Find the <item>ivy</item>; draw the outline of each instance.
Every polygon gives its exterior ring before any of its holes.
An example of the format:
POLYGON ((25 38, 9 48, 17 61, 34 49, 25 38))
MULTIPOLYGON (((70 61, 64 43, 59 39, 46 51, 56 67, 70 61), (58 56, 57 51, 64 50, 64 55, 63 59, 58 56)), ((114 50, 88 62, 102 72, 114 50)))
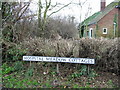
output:
MULTIPOLYGON (((117 23, 117 19, 118 15, 116 14, 115 13, 113 22, 115 23, 117 23)), ((118 24, 116 24, 116 25, 117 25, 118 24)))

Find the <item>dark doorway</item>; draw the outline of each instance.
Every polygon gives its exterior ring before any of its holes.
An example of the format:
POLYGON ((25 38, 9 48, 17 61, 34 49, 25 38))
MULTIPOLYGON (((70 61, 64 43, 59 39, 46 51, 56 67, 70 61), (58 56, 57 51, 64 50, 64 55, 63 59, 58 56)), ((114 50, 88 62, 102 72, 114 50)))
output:
POLYGON ((91 38, 92 36, 92 28, 91 30, 91 38))
POLYGON ((89 31, 87 31, 87 37, 89 37, 89 31))
POLYGON ((84 30, 85 26, 82 26, 81 29, 81 37, 85 36, 84 35, 84 30))

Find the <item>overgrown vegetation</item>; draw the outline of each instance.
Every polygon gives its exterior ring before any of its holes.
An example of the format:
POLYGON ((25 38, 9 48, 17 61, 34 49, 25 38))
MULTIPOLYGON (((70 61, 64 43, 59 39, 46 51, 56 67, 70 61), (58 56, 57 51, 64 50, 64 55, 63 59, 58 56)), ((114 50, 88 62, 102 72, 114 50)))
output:
POLYGON ((26 54, 26 49, 22 49, 20 45, 13 43, 7 42, 3 42, 3 43, 2 47, 3 45, 2 49, 3 48, 2 52, 3 50, 2 54, 3 62, 7 61, 11 61, 9 62, 13 61, 17 61, 23 58, 21 57, 26 54))
POLYGON ((29 40, 25 40, 23 43, 23 47, 28 49, 27 55, 31 55, 48 56, 52 56, 69 57, 73 57, 90 58, 94 58, 96 62, 96 65, 93 66, 98 68, 97 69, 104 71, 111 71, 115 73, 118 73, 119 67, 119 59, 118 52, 120 51, 118 47, 119 43, 118 42, 119 38, 113 39, 90 39, 86 38, 75 40, 71 39, 65 40, 63 39, 58 41, 54 40, 43 40, 40 38, 33 38, 29 40))
MULTIPOLYGON (((10 48, 6 49, 6 48, 2 48, 8 51, 7 52, 11 50, 11 52, 7 53, 3 52, 3 56, 6 56, 7 58, 3 57, 2 73, 3 75, 3 87, 15 87, 13 88, 19 87, 17 88, 26 87, 30 87, 51 88, 56 88, 54 87, 63 88, 78 88, 83 87, 88 88, 93 87, 110 87, 115 88, 113 87, 118 87, 117 79, 113 79, 113 81, 112 82, 110 78, 107 78, 104 85, 102 86, 99 83, 103 83, 97 78, 101 77, 102 80, 102 75, 98 72, 101 72, 112 73, 112 75, 118 77, 119 73, 119 63, 118 58, 119 60, 118 54, 119 50, 118 46, 118 42, 119 38, 113 39, 92 39, 84 38, 76 40, 72 39, 62 39, 58 41, 56 40, 48 39, 36 38, 27 39, 22 42, 21 44, 13 48, 20 47, 16 49, 10 48), (91 65, 89 66, 90 70, 88 74, 88 67, 85 65, 76 64, 64 63, 60 63, 60 73, 59 75, 56 71, 56 63, 38 62, 23 62, 22 60, 22 56, 24 55, 45 56, 52 56, 67 57, 94 58, 96 63, 95 65, 91 65), (16 83, 15 83, 18 79, 20 81, 16 83), (117 82, 114 85, 113 82, 117 82), (8 57, 10 55, 13 57, 8 57), (79 81, 81 80, 86 80, 84 81, 79 81), (73 82, 77 84, 75 84, 71 83, 73 82), (15 62, 13 64, 12 60, 13 61, 15 62), (95 82, 98 80, 98 83, 95 82), (18 56, 18 58, 15 57, 18 56), (8 62, 9 59, 9 64, 8 62), (30 78, 32 79, 27 79, 30 78)), ((6 47, 10 45, 6 44, 6 47)))
MULTIPOLYGON (((68 68, 66 68, 67 65, 67 67, 70 65, 68 64, 64 65, 60 65, 60 74, 57 74, 55 68, 53 67, 57 64, 53 63, 49 66, 50 65, 44 66, 43 67, 42 63, 32 63, 33 66, 34 64, 34 68, 29 65, 29 63, 25 64, 24 63, 23 69, 15 72, 14 67, 11 66, 11 64, 3 65, 4 66, 2 72, 4 73, 2 78, 3 82, 2 80, 3 87, 8 88, 105 88, 109 87, 113 88, 117 88, 119 84, 115 81, 119 80, 111 73, 109 74, 109 78, 107 78, 104 76, 106 73, 102 73, 104 74, 103 76, 101 73, 95 72, 93 73, 92 71, 89 75, 85 75, 84 70, 85 65, 81 66, 82 68, 78 70, 74 64, 70 64, 74 67, 68 68), (9 67, 9 71, 5 70, 8 68, 4 68, 5 66, 9 67), (111 76, 115 77, 115 78, 111 80, 111 76), (106 79, 101 79, 104 78, 106 79), (82 74, 79 74, 80 73, 82 74), (90 76, 91 75, 93 76, 90 76), (100 79, 102 80, 99 80, 100 79)), ((49 64, 48 62, 47 64, 49 64)))
MULTIPOLYGON (((118 47, 120 44, 118 43, 120 39, 120 38, 110 39, 106 39, 102 38, 94 39, 84 38, 78 39, 78 32, 76 28, 76 24, 74 22, 70 22, 70 18, 64 19, 66 18, 49 18, 45 17, 46 20, 44 26, 44 31, 39 32, 38 29, 39 24, 38 23, 36 18, 32 18, 35 16, 33 15, 27 16, 30 11, 28 7, 29 7, 30 3, 13 3, 5 2, 1 3, 2 5, 1 12, 2 10, 2 38, 0 38, 2 46, 1 51, 2 49, 2 64, 0 68, 0 78, 2 78, 2 87, 9 88, 101 88, 110 87, 112 88, 119 87, 118 79, 120 63, 118 54, 119 54, 120 50, 118 47), (44 56, 61 57, 94 58, 95 60, 95 65, 89 65, 89 72, 88 69, 88 65, 77 64, 67 63, 59 63, 60 70, 60 74, 56 72, 56 64, 58 64, 58 63, 38 62, 26 62, 22 60, 23 55, 44 56), (44 36, 38 36, 42 34, 44 36)), ((44 21, 43 17, 40 17, 41 21, 43 19, 44 21)))

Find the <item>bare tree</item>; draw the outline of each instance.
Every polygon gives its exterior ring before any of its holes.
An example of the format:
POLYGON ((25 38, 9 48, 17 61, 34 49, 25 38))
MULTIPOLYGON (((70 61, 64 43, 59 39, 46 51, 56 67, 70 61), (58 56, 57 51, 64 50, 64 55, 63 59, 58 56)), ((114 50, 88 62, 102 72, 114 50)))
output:
POLYGON ((71 17, 67 17, 69 18, 65 17, 64 18, 57 16, 59 17, 53 18, 49 18, 49 20, 46 24, 45 30, 46 30, 48 31, 43 34, 45 34, 47 38, 54 38, 55 39, 59 37, 60 39, 60 37, 64 39, 74 38, 78 38, 78 31, 76 25, 76 23, 72 22, 71 17), (70 21, 71 19, 71 23, 70 21))
POLYGON ((80 17, 79 15, 79 21, 80 23, 78 27, 79 29, 79 37, 82 37, 81 32, 81 27, 82 19, 84 18, 85 19, 89 16, 91 12, 91 7, 89 2, 89 5, 87 5, 85 4, 89 1, 88 0, 84 0, 84 1, 79 0, 78 3, 72 3, 78 6, 80 14, 79 13, 80 17), (82 11, 84 6, 85 8, 87 6, 88 7, 86 11, 87 12, 83 14, 82 11), (84 16, 84 17, 81 16, 85 15, 84 16))
POLYGON ((48 19, 48 18, 50 18, 52 15, 60 11, 61 10, 66 7, 69 6, 71 4, 71 2, 67 4, 62 6, 62 7, 58 8, 57 10, 53 11, 48 15, 48 11, 50 11, 57 7, 58 5, 61 5, 58 3, 55 4, 55 5, 53 5, 51 4, 52 1, 51 0, 45 0, 45 3, 42 3, 42 1, 41 0, 39 0, 38 5, 39 5, 39 11, 38 11, 38 34, 40 36, 44 35, 44 33, 45 31, 44 30, 45 30, 45 26, 48 19), (44 11, 43 11, 44 10, 44 11), (43 12, 42 12, 43 11, 43 12))
POLYGON ((4 38, 10 41, 14 42, 16 40, 17 36, 16 35, 16 31, 15 27, 17 23, 18 22, 24 17, 28 14, 25 13, 27 13, 31 2, 26 2, 28 3, 24 2, 23 3, 19 2, 11 2, 13 3, 9 2, 2 2, 2 6, 1 10, 2 14, 2 26, 3 30, 2 28, 3 35, 3 39, 4 38))

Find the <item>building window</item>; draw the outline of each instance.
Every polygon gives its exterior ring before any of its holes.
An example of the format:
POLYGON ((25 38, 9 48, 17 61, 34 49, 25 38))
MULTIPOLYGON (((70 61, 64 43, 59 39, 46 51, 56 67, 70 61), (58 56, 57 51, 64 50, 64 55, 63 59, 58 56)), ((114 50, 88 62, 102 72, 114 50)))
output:
POLYGON ((89 33, 89 37, 91 38, 93 34, 93 28, 90 28, 89 33))
POLYGON ((107 34, 107 28, 103 28, 103 34, 107 34))

